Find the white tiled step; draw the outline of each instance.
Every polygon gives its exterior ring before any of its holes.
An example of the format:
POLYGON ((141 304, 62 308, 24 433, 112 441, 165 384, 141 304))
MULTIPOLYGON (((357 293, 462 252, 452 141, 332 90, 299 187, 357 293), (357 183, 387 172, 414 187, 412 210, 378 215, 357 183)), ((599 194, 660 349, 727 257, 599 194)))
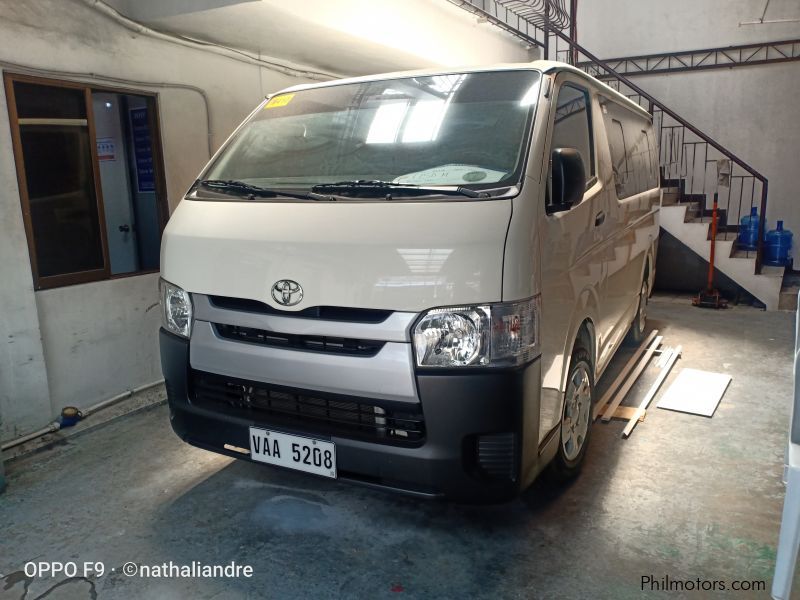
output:
MULTIPOLYGON (((783 267, 762 267, 762 274, 755 275, 755 254, 751 252, 752 258, 731 257, 734 239, 716 240, 715 267, 759 300, 765 304, 768 310, 774 310, 778 308, 783 272, 783 267)), ((710 247, 708 239, 709 223, 686 222, 686 206, 682 205, 662 206, 660 210, 660 225, 668 232, 694 252, 705 260, 709 261, 710 247)))

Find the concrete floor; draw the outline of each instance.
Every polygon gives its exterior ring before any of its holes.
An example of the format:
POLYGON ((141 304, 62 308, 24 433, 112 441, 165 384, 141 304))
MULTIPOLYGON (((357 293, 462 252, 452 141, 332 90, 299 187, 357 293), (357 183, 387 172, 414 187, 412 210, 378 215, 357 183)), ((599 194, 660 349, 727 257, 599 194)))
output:
MULTIPOLYGON (((584 473, 570 486, 560 489, 539 482, 518 501, 495 507, 466 507, 408 498, 236 461, 186 446, 171 433, 165 405, 133 414, 7 464, 9 488, 0 498, 0 598, 255 598, 336 597, 369 598, 639 598, 645 596, 707 598, 712 594, 648 594, 641 591, 641 577, 722 580, 764 580, 770 585, 784 491, 781 476, 791 394, 793 314, 737 307, 720 313, 689 307, 685 298, 659 297, 651 305, 651 326, 661 329, 668 345, 683 344, 684 354, 666 384, 685 366, 730 373, 734 379, 713 419, 652 409, 627 442, 619 438, 624 422, 596 423, 584 473), (226 564, 232 561, 254 568, 251 579, 144 579, 120 574, 123 563, 158 564, 170 560, 177 564, 226 564), (77 561, 100 561, 117 572, 97 578, 26 578, 21 571, 26 561, 77 561)), ((630 398, 642 395, 657 371, 650 367, 630 398)), ((766 598, 767 592, 728 592, 713 597, 766 598)), ((625 356, 617 356, 614 369, 624 364, 625 356)))

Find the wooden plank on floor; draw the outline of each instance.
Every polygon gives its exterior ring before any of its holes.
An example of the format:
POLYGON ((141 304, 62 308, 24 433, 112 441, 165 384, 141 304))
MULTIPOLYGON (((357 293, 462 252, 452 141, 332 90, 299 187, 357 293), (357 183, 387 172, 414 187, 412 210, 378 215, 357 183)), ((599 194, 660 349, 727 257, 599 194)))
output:
POLYGON ((646 416, 646 412, 639 415, 638 407, 624 406, 618 406, 616 410, 612 416, 613 419, 618 419, 627 421, 636 416, 639 421, 644 421, 646 416))
POLYGON ((682 348, 679 344, 675 349, 666 365, 662 369, 658 377, 649 390, 637 409, 635 414, 631 418, 622 433, 622 437, 627 439, 639 421, 639 416, 645 413, 647 408, 676 361, 681 356, 682 348))
POLYGON ((610 420, 612 415, 635 383, 648 364, 655 350, 661 343, 663 336, 657 336, 645 353, 641 360, 637 365, 635 369, 622 387, 617 393, 612 401, 608 405, 602 417, 602 421, 606 422, 610 420))
POLYGON ((657 334, 659 330, 653 330, 650 334, 640 345, 620 372, 617 377, 606 391, 603 397, 596 403, 593 416, 593 420, 597 418, 599 414, 605 410, 609 401, 615 392, 619 387, 636 364, 639 358, 644 352, 652 340, 657 334))

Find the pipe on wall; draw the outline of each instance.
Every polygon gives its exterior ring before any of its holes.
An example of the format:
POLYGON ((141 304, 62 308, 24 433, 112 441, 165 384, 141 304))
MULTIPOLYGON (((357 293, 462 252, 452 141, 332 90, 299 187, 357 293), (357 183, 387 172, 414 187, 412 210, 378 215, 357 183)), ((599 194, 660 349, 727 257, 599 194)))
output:
MULTIPOLYGON (((161 384, 165 381, 161 379, 141 386, 132 388, 115 396, 99 402, 81 411, 84 419, 85 418, 120 401, 128 398, 136 394, 161 384)), ((44 427, 28 434, 10 441, 4 444, 0 447, 0 451, 5 451, 47 434, 60 430, 61 426, 60 421, 56 420, 44 427)))

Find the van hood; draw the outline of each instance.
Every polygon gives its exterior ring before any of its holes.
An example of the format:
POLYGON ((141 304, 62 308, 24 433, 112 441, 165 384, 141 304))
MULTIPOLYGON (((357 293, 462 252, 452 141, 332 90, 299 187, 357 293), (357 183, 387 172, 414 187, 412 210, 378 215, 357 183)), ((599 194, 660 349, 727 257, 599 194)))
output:
POLYGON ((457 201, 308 202, 256 201, 215 201, 186 199, 179 203, 164 232, 161 253, 162 277, 190 292, 257 300, 282 310, 297 311, 316 306, 333 306, 411 311, 418 311, 437 306, 501 301, 504 244, 511 216, 511 200, 457 201), (273 299, 272 288, 278 280, 292 280, 302 286, 303 300, 290 308, 273 299))

